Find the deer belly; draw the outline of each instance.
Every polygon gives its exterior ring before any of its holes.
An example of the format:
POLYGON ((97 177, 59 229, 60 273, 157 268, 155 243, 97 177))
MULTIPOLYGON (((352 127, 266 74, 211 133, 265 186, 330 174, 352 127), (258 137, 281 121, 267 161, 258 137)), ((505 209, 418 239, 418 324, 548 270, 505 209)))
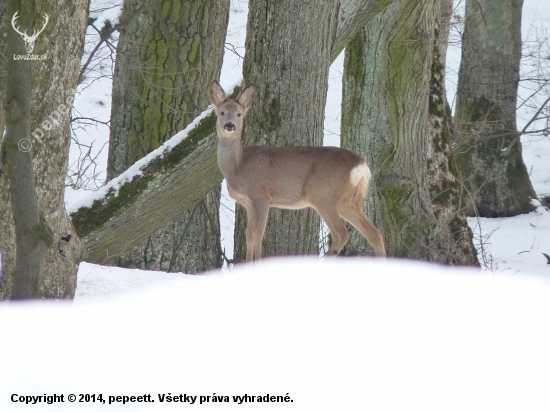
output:
POLYGON ((299 191, 297 190, 288 190, 288 188, 282 188, 265 181, 261 186, 262 196, 268 199, 270 203, 270 207, 273 207, 287 209, 300 209, 310 206, 301 195, 301 193, 294 193, 299 191))
POLYGON ((294 195, 287 193, 283 193, 275 187, 269 184, 263 184, 254 190, 252 196, 249 195, 228 185, 228 191, 230 196, 239 203, 245 206, 251 206, 252 204, 251 198, 261 199, 265 199, 269 201, 270 207, 273 207, 285 209, 303 209, 312 205, 300 195, 294 195))
POLYGON ((273 199, 270 204, 270 207, 273 207, 285 209, 302 209, 311 206, 310 203, 303 199, 294 199, 288 198, 290 199, 273 199))

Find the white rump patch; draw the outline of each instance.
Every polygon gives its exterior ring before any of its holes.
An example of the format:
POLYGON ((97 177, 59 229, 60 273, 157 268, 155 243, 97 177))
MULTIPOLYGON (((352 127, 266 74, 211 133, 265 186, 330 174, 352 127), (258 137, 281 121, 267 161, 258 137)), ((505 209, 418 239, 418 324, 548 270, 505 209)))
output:
POLYGON ((369 182, 371 177, 371 173, 369 168, 365 161, 363 163, 353 168, 350 173, 350 181, 353 186, 355 186, 359 183, 362 178, 366 178, 365 179, 367 183, 369 182))

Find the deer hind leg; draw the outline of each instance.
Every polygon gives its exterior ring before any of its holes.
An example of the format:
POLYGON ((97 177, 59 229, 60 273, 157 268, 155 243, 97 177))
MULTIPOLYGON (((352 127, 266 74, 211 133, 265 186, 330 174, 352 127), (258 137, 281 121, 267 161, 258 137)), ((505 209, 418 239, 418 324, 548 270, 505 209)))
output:
POLYGON ((384 257, 386 256, 383 238, 381 234, 363 212, 362 207, 362 199, 357 198, 357 201, 349 203, 341 204, 338 210, 341 217, 348 221, 350 223, 358 230, 359 230, 373 248, 376 255, 380 257, 384 257))
POLYGON ((349 234, 342 220, 336 211, 336 208, 331 210, 317 210, 319 214, 329 228, 331 234, 332 240, 330 247, 327 253, 329 255, 336 256, 341 250, 349 239, 349 234))
POLYGON ((262 255, 262 241, 265 230, 269 209, 269 202, 265 201, 258 201, 252 203, 251 207, 247 207, 247 228, 246 232, 247 254, 246 262, 261 259, 262 255))

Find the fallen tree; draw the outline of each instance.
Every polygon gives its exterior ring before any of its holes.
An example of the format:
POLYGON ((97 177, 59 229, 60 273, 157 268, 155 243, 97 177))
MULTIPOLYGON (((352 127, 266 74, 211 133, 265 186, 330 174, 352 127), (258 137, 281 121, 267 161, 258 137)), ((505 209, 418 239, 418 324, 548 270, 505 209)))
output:
POLYGON ((197 203, 214 187, 222 181, 222 176, 217 165, 216 151, 217 145, 214 116, 210 114, 183 132, 188 132, 187 137, 168 151, 164 151, 144 164, 135 175, 131 176, 127 173, 108 186, 101 198, 93 200, 90 206, 81 207, 70 215, 77 232, 82 239, 87 249, 86 260, 97 263, 113 263, 116 257, 132 248, 156 230, 162 227, 183 211, 197 203))

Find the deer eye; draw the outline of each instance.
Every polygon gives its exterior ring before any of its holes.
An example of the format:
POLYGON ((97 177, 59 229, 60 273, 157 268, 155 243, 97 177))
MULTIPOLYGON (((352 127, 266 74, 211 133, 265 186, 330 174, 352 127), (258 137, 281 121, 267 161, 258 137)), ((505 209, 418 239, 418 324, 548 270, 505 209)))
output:
POLYGON ((241 113, 238 113, 237 116, 240 117, 241 117, 241 113))
POLYGON ((220 114, 223 116, 226 114, 222 111, 220 114))

